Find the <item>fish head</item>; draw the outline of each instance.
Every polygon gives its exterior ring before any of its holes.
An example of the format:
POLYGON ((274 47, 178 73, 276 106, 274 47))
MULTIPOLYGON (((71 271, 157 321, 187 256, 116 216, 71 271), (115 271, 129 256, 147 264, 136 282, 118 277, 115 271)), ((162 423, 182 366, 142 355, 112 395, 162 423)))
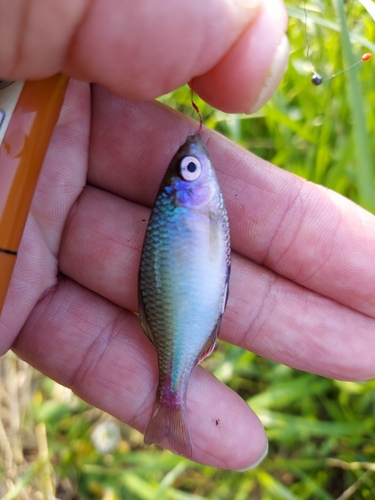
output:
POLYGON ((186 141, 178 150, 172 159, 165 176, 161 189, 168 193, 171 197, 176 205, 193 208, 197 208, 207 206, 219 191, 216 175, 210 160, 206 145, 200 134, 188 136, 186 141))

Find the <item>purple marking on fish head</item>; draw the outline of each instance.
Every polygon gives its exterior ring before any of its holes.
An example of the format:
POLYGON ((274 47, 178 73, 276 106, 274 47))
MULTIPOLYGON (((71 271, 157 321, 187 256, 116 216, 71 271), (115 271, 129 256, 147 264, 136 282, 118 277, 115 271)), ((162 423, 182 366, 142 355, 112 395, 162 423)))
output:
POLYGON ((192 208, 196 208, 203 207, 209 204, 218 189, 217 179, 209 157, 207 149, 202 137, 198 134, 193 136, 188 136, 187 140, 179 149, 173 158, 168 168, 164 181, 164 189, 173 199, 176 205, 192 208))

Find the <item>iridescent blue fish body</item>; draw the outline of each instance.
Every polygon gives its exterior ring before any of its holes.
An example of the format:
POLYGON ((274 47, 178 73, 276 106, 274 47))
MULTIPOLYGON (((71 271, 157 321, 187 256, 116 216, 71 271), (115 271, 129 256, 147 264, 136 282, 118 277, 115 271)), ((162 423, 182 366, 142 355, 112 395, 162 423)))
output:
POLYGON ((186 393, 189 378, 195 366, 212 351, 215 345, 227 299, 230 264, 230 245, 228 219, 221 191, 203 139, 198 135, 190 136, 173 157, 160 187, 147 229, 142 253, 139 277, 139 313, 142 326, 146 334, 154 344, 157 352, 159 371, 159 382, 154 409, 145 436, 145 444, 155 443, 162 444, 167 440, 174 451, 189 457, 192 453, 192 445, 187 421, 186 406, 186 393))

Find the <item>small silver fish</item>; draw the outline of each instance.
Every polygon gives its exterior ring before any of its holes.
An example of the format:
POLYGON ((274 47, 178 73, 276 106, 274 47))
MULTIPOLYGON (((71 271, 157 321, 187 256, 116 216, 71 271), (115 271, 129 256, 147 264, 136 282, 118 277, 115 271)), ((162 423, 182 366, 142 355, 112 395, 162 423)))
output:
POLYGON ((145 434, 145 444, 162 443, 166 438, 174 451, 186 457, 192 456, 192 445, 186 417, 186 395, 188 380, 195 366, 214 349, 227 299, 230 267, 230 244, 228 218, 220 188, 204 142, 200 135, 189 136, 173 157, 160 187, 149 221, 143 246, 139 276, 139 314, 143 330, 154 344, 157 352, 159 371, 159 381, 154 409, 145 434))

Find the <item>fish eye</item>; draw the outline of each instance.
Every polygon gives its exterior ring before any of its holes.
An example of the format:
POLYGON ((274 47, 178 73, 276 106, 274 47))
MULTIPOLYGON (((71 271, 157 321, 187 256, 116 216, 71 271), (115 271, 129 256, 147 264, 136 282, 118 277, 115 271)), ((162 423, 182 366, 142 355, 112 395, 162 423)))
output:
POLYGON ((198 159, 192 156, 186 156, 181 160, 180 167, 180 173, 183 179, 187 181, 193 181, 199 178, 201 174, 202 170, 202 166, 198 159))

